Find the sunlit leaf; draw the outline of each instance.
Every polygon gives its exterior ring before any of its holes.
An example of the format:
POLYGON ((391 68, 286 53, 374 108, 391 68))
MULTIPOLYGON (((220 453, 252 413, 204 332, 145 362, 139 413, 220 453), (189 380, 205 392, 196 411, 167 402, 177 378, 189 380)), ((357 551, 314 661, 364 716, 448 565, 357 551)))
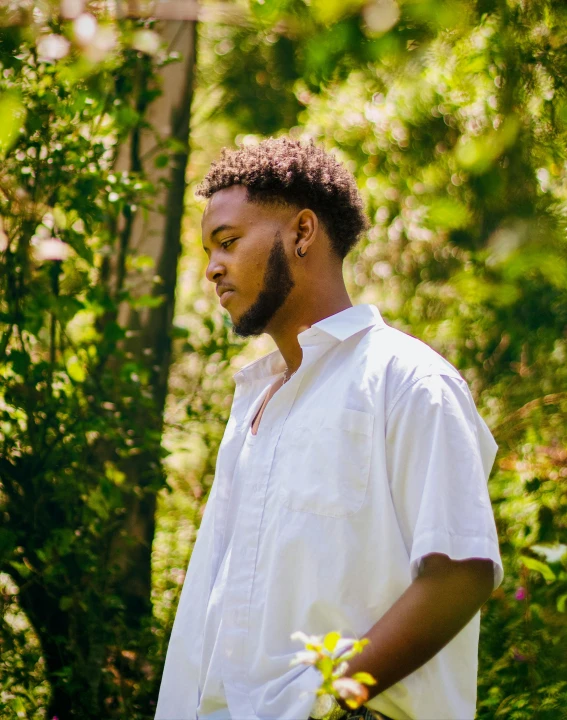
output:
POLYGON ((556 575, 547 564, 534 558, 522 555, 520 558, 523 565, 529 569, 542 575, 547 582, 551 582, 556 580, 556 575))
POLYGON ((72 379, 79 383, 83 382, 86 378, 86 373, 85 369, 83 365, 77 356, 71 356, 66 363, 67 372, 72 379))
POLYGON ((3 119, 0 123, 0 157, 4 156, 16 141, 25 121, 26 111, 19 94, 15 92, 0 93, 0 117, 3 119))
POLYGON ((375 685, 376 681, 374 677, 369 673, 365 672, 357 672, 352 675, 352 678, 357 681, 366 685, 375 685))
POLYGON ((462 203, 456 200, 449 198, 440 198, 435 200, 429 205, 427 215, 429 222, 434 226, 450 229, 457 229, 465 227, 469 225, 471 221, 471 214, 468 208, 462 203))
POLYGON ((316 18, 321 22, 328 25, 336 22, 346 15, 359 10, 364 4, 363 0, 311 0, 311 8, 316 18))
POLYGON ((145 308, 156 308, 161 306, 165 302, 166 298, 164 295, 157 296, 146 294, 130 300, 131 306, 136 309, 145 308))
POLYGON ((326 650, 332 653, 334 651, 341 636, 339 632, 331 632, 326 635, 324 639, 324 646, 326 650))

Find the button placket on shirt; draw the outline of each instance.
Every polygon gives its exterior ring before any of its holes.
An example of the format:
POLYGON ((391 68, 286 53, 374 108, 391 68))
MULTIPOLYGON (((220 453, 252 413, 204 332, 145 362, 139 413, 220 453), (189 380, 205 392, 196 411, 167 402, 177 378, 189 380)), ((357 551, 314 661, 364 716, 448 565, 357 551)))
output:
MULTIPOLYGON (((232 557, 225 599, 225 618, 230 618, 225 625, 226 640, 224 669, 226 685, 229 686, 233 680, 240 684, 244 683, 246 676, 246 669, 244 658, 250 601, 254 576, 257 549, 272 458, 284 417, 280 418, 269 433, 263 433, 262 441, 255 446, 251 456, 250 478, 255 480, 245 487, 246 495, 242 497, 237 523, 234 532, 234 548, 239 548, 232 557)), ((284 406, 278 409, 285 417, 293 404, 293 397, 288 397, 284 406)))
MULTIPOLYGON (((215 482, 218 486, 214 524, 214 544, 210 590, 212 589, 216 575, 222 559, 224 534, 227 520, 233 475, 233 470, 243 447, 247 432, 253 416, 261 404, 261 399, 257 399, 256 403, 246 406, 247 397, 242 386, 237 386, 234 398, 232 411, 218 456, 216 477, 215 482)), ((263 391, 258 394, 263 397, 263 391)))
MULTIPOLYGON (((224 604, 224 648, 223 679, 227 696, 234 706, 245 704, 249 712, 253 712, 246 691, 247 669, 245 660, 249 618, 257 552, 269 481, 276 448, 286 420, 293 406, 301 385, 301 381, 310 368, 330 347, 326 344, 303 348, 304 355, 302 365, 292 381, 281 388, 266 407, 260 428, 265 429, 270 421, 270 415, 277 413, 277 417, 269 432, 265 431, 251 453, 250 482, 246 484, 234 532, 233 547, 238 549, 232 555, 224 604)), ((253 413, 249 413, 241 432, 246 433, 253 413)))
POLYGON ((301 384, 301 377, 309 363, 304 363, 294 382, 279 390, 266 407, 260 440, 256 443, 251 455, 250 478, 254 480, 244 489, 249 491, 243 497, 234 534, 234 547, 239 549, 233 554, 227 585, 228 591, 225 597, 225 617, 231 618, 225 624, 225 648, 223 670, 225 690, 229 699, 234 688, 234 705, 245 703, 252 712, 246 693, 247 667, 245 662, 247 637, 257 552, 271 469, 277 444, 286 419, 293 405, 301 384), (276 418, 273 422, 269 416, 276 414, 276 418), (272 423, 270 430, 265 430, 272 423))

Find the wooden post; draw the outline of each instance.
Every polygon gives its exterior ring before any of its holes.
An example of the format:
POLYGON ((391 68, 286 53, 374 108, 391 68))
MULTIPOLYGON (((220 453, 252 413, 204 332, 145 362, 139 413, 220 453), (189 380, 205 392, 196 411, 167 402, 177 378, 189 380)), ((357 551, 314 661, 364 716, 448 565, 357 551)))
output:
POLYGON ((122 15, 134 18, 154 18, 167 21, 210 22, 241 25, 247 23, 248 19, 246 11, 232 3, 219 1, 202 6, 197 0, 127 0, 119 8, 122 15))
MULTIPOLYGON (((185 176, 189 153, 189 130, 195 66, 196 24, 189 11, 194 14, 198 3, 188 2, 184 19, 160 20, 156 29, 167 43, 169 50, 179 53, 180 61, 166 65, 159 72, 160 95, 148 107, 138 106, 148 126, 136 127, 120 148, 114 168, 117 173, 142 171, 156 190, 151 206, 144 211, 139 209, 124 216, 116 242, 117 250, 110 258, 110 283, 116 290, 136 283, 136 295, 160 296, 163 302, 157 307, 136 308, 124 301, 119 308, 118 322, 126 331, 123 348, 133 361, 147 367, 151 377, 150 384, 153 402, 151 410, 140 406, 138 422, 143 430, 153 432, 156 438, 161 434, 171 358, 171 338, 186 183, 185 176), (154 267, 145 280, 125 272, 125 257, 132 252, 152 258, 154 267), (155 163, 157 154, 168 153, 167 142, 176 141, 169 163, 155 163)), ((120 569, 121 596, 126 606, 126 617, 133 630, 150 615, 151 569, 151 550, 155 526, 156 491, 163 477, 159 442, 142 453, 118 460, 119 467, 126 477, 124 488, 134 488, 125 497, 125 511, 122 527, 113 539, 112 560, 120 569), (139 492, 140 486, 149 490, 139 492)), ((104 459, 106 450, 112 456, 113 448, 107 447, 100 455, 104 459)), ((146 90, 142 84, 140 89, 142 99, 146 90)))
POLYGON ((195 0, 127 0, 124 14, 130 17, 142 18, 147 17, 153 17, 160 20, 195 21, 198 19, 199 9, 199 3, 195 0))

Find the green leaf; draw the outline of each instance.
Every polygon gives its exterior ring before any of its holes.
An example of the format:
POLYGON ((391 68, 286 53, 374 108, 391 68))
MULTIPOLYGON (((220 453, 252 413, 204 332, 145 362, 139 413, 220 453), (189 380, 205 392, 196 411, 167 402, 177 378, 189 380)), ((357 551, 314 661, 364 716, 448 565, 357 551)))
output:
POLYGON ((167 154, 160 154, 155 158, 154 163, 155 167, 159 169, 161 169, 167 167, 170 161, 170 156, 167 154))
POLYGON ((182 339, 186 339, 190 334, 190 329, 173 324, 170 333, 170 338, 182 339))
POLYGON ((330 632, 325 636, 324 641, 324 645, 325 649, 332 653, 335 649, 338 642, 341 637, 340 633, 336 632, 330 632))
POLYGON ((370 643, 370 640, 367 638, 363 638, 359 640, 355 640, 355 641, 353 645, 353 650, 354 650, 358 653, 360 653, 364 647, 370 643))
POLYGON ((515 116, 511 115, 506 118, 501 127, 497 130, 490 131, 484 135, 462 140, 456 150, 456 159, 462 167, 472 173, 479 174, 485 173, 500 156, 506 150, 514 144, 519 130, 519 122, 515 116))
POLYGON ((105 467, 105 475, 113 484, 118 486, 123 484, 126 479, 126 474, 118 469, 115 464, 110 461, 105 461, 104 465, 105 467))
POLYGON ((333 660, 329 657, 324 657, 317 662, 317 666, 320 671, 323 675, 325 677, 331 676, 333 671, 333 660))
POLYGON ((129 269, 142 271, 154 269, 155 265, 155 260, 152 256, 148 255, 141 255, 135 256, 129 255, 127 261, 127 266, 129 269))
POLYGON ((428 209, 428 219, 432 226, 450 229, 459 229, 467 227, 471 221, 471 214, 466 205, 456 200, 449 198, 440 198, 432 203, 428 209))
POLYGON ((374 677, 370 674, 366 672, 361 671, 356 673, 352 675, 352 678, 357 681, 366 685, 375 685, 377 682, 374 677))
POLYGON ((547 564, 537 559, 526 556, 521 556, 520 558, 522 563, 530 570, 540 573, 548 583, 556 580, 556 575, 547 564))
POLYGON ((126 330, 120 325, 113 321, 107 323, 104 328, 104 339, 108 342, 113 343, 125 337, 126 330))
POLYGON ((87 376, 86 372, 83 365, 77 356, 73 355, 67 360, 66 365, 67 372, 70 378, 75 381, 79 383, 84 382, 87 376))
POLYGON ((360 9, 365 0, 312 0, 311 7, 314 15, 321 23, 329 25, 338 21, 343 17, 360 9))
POLYGON ((13 567, 22 577, 27 578, 31 577, 32 571, 24 563, 16 561, 12 561, 8 564, 13 567))
POLYGON ((68 219, 66 214, 64 210, 61 206, 55 206, 53 209, 53 215, 56 225, 60 229, 66 229, 68 226, 68 219))
POLYGON ((136 298, 132 298, 130 301, 132 308, 137 309, 145 308, 149 308, 153 309, 159 307, 164 303, 166 299, 166 295, 155 296, 146 294, 136 298))
POLYGON ((28 371, 30 364, 30 356, 24 351, 12 350, 7 357, 8 357, 8 360, 12 365, 14 372, 20 375, 25 375, 28 371))
POLYGON ((59 604, 59 608, 63 611, 69 610, 73 605, 73 598, 71 597, 65 597, 65 596, 60 599, 59 604))
POLYGON ((60 296, 53 299, 51 306, 59 320, 66 325, 77 313, 85 308, 84 303, 74 297, 68 296, 60 296))
POLYGON ((25 123, 26 111, 18 93, 10 92, 0 96, 0 118, 2 118, 0 125, 0 157, 5 156, 6 154, 17 140, 21 129, 25 123))
POLYGON ((16 535, 10 530, 0 527, 0 557, 4 558, 13 551, 16 545, 16 535))
POLYGON ((562 613, 566 612, 567 608, 567 594, 562 594, 557 600, 556 606, 558 611, 562 613))
POLYGON ((282 0, 258 0, 251 0, 250 4, 250 8, 256 20, 261 23, 272 24, 276 21, 278 17, 285 9, 285 2, 282 0))
POLYGON ((103 520, 107 520, 110 515, 108 503, 101 488, 96 488, 90 492, 86 500, 87 505, 97 516, 103 520))
POLYGON ((15 696, 11 702, 12 708, 18 717, 24 717, 27 715, 25 706, 23 701, 21 697, 15 696))

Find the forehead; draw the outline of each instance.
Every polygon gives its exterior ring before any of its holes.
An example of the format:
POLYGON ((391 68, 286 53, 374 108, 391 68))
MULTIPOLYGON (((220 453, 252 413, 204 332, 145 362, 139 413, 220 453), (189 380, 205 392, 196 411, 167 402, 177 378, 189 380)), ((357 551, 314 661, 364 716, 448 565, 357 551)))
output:
POLYGON ((249 201, 246 189, 243 185, 236 185, 219 191, 212 195, 205 209, 202 219, 202 233, 204 239, 209 237, 217 227, 224 226, 245 227, 274 221, 285 212, 285 208, 276 207, 266 203, 249 201))

